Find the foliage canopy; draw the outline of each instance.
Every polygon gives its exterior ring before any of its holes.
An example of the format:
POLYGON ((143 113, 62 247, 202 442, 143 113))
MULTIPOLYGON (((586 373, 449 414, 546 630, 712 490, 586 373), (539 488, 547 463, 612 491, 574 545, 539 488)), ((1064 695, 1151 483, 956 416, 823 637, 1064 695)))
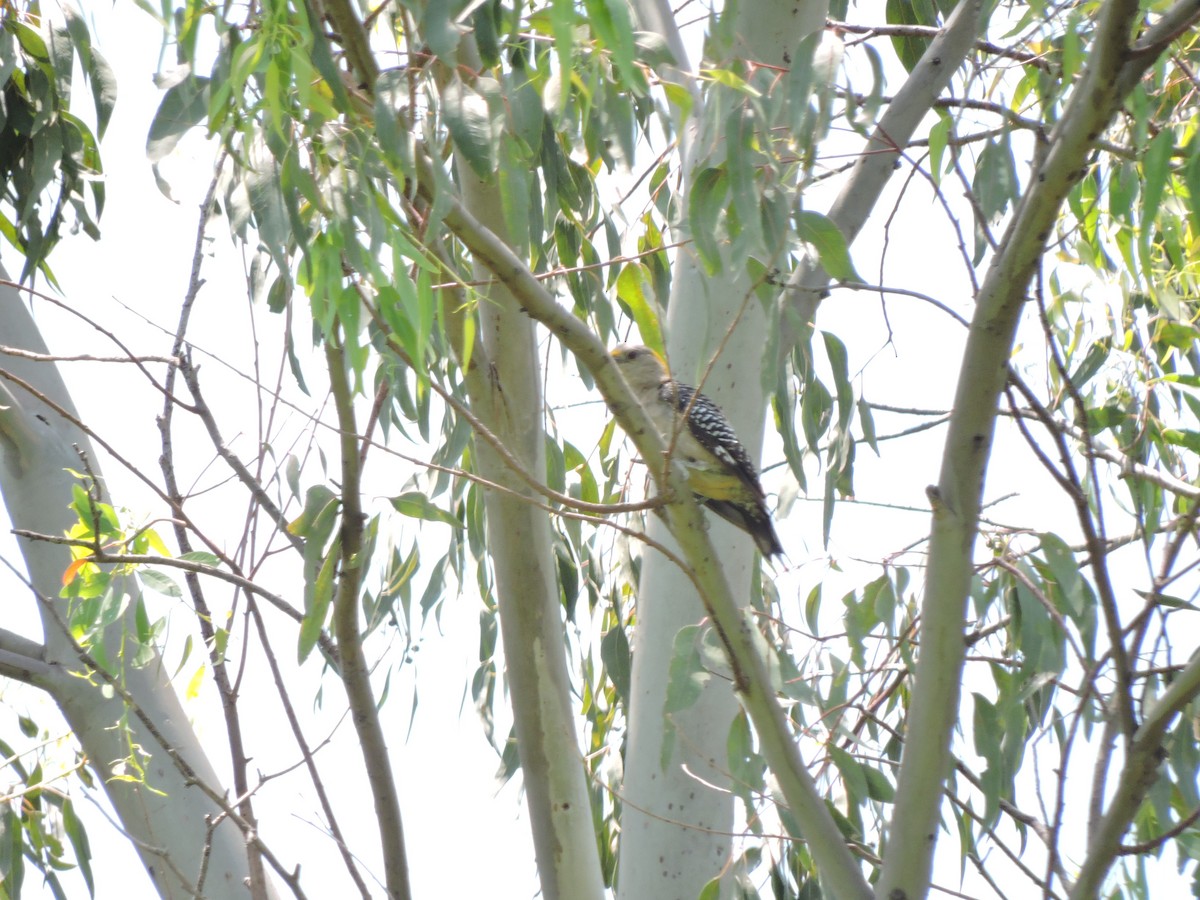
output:
MULTIPOLYGON (((168 162, 202 130, 215 156, 189 282, 165 357, 91 323, 155 388, 134 415, 159 416, 161 474, 122 443, 121 423, 48 405, 151 487, 157 505, 141 519, 123 510, 87 453, 64 476, 63 524, 30 529, 12 500, 39 391, 0 358, 8 465, 0 477, 23 548, 64 545, 56 585, 30 574, 46 644, 0 632, 0 672, 66 701, 35 662, 67 664, 122 704, 127 753, 114 767, 82 743, 74 770, 92 788, 86 755, 108 791, 157 789, 147 761, 163 751, 194 782, 196 748, 134 737, 154 720, 125 675, 204 648, 205 667, 179 667, 220 697, 233 778, 202 793, 250 842, 247 876, 255 893, 314 890, 258 822, 255 735, 246 702, 282 705, 346 885, 369 897, 372 870, 392 897, 410 895, 395 747, 383 717, 394 676, 428 697, 413 656, 452 603, 480 605, 478 666, 468 688, 506 780, 521 769, 545 896, 620 896, 646 867, 688 871, 687 897, 925 896, 931 885, 971 896, 1140 897, 1195 878, 1200 850, 1195 638, 1200 392, 1195 273, 1200 216, 1196 10, 1193 3, 918 3, 798 5, 791 19, 768 0, 674 14, 651 0, 359 4, 346 0, 218 4, 164 2, 155 9, 169 57, 144 148, 165 192, 168 162), (779 570, 750 561, 743 539, 705 522, 604 350, 634 331, 725 405, 756 451, 766 408, 765 470, 791 560, 779 570), (313 751, 288 674, 319 670, 343 687, 373 807, 371 851, 349 850, 338 826, 363 808, 325 795, 322 757, 313 751), (211 401, 232 392, 189 330, 208 266, 203 248, 219 233, 245 253, 246 316, 263 348, 211 355, 252 382, 245 410, 211 401), (702 830, 677 796, 629 787, 686 766, 690 752, 711 764, 727 826, 707 828, 719 854, 708 869, 631 826, 643 814, 678 831, 702 830), (681 609, 682 625, 655 633, 653 603, 681 609), (578 405, 584 388, 601 393, 613 418, 578 405), (168 640, 181 608, 189 617, 182 651, 168 640), (182 435, 205 441, 202 459, 177 450, 182 435), (166 616, 130 580, 176 605, 166 616), (924 458, 940 461, 936 484, 918 474, 924 458)), ((22 283, 44 274, 67 226, 98 240, 105 193, 99 145, 114 111, 117 79, 79 12, 29 3, 0 11, 0 233, 23 258, 22 283)), ((29 864, 62 896, 57 871, 75 863, 92 892, 89 842, 69 791, 41 787, 46 726, 26 717, 0 747, 20 786, 0 820, 0 885, 16 897, 29 864)), ((199 891, 194 874, 158 881, 199 891)))

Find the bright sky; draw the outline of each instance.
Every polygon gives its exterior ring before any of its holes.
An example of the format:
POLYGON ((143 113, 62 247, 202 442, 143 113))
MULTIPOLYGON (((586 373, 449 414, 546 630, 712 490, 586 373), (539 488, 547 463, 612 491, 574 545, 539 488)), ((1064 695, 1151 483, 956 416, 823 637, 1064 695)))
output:
MULTIPOLYGON (((417 654, 422 688, 409 738, 409 719, 413 706, 412 665, 393 677, 385 713, 400 785, 415 895, 443 896, 449 876, 457 896, 532 897, 538 891, 529 831, 518 802, 520 777, 498 790, 493 777, 498 760, 486 742, 466 691, 477 662, 478 602, 472 592, 445 604, 438 633, 427 633, 417 654)), ((109 192, 100 245, 82 237, 66 240, 51 260, 69 302, 147 353, 166 354, 187 283, 199 203, 210 174, 215 149, 196 136, 163 166, 178 204, 158 192, 144 153, 145 136, 160 94, 153 84, 161 37, 158 25, 126 3, 114 11, 102 3, 95 8, 97 45, 117 71, 120 94, 103 150, 109 192)), ((886 467, 861 446, 855 480, 858 496, 904 508, 842 504, 829 549, 822 547, 819 502, 798 501, 779 528, 795 567, 779 578, 784 607, 797 611, 814 582, 824 579, 832 624, 837 627, 838 595, 878 575, 880 560, 926 532, 928 519, 925 485, 935 482, 944 433, 937 429, 906 440, 902 456, 890 447, 886 467)), ((878 403, 948 409, 957 373, 963 330, 942 313, 914 299, 889 300, 893 347, 889 346, 877 296, 842 291, 824 305, 820 325, 848 341, 864 394, 878 403)), ((885 238, 877 223, 861 237, 852 252, 862 276, 928 292, 968 316, 971 292, 956 267, 930 266, 931 247, 953 247, 955 238, 934 205, 909 202, 885 238)), ((64 368, 74 399, 87 420, 106 423, 139 466, 157 478, 158 437, 152 413, 161 403, 129 367, 68 364, 64 368)), ((207 280, 189 337, 215 355, 244 365, 252 344, 242 262, 222 223, 214 223, 204 274, 207 280)), ((307 873, 328 871, 344 884, 332 842, 314 833, 320 816, 302 775, 295 775, 266 786, 257 806, 266 840, 307 873)), ((322 754, 331 795, 362 797, 358 817, 339 804, 343 827, 352 835, 361 819, 354 850, 378 871, 370 802, 361 777, 361 758, 348 722, 343 722, 322 754)), ((989 514, 1006 522, 1025 521, 1036 507, 1039 528, 1074 536, 1074 521, 1066 503, 1044 507, 1051 486, 1040 470, 1006 466, 989 478, 989 497, 1019 490, 1022 495, 989 514)), ((80 805, 92 842, 99 897, 130 896, 129 873, 140 866, 127 841, 112 838, 95 807, 80 805)), ((276 703, 270 697, 242 709, 257 770, 271 774, 295 763, 296 754, 276 703)), ((245 459, 253 452, 253 410, 238 407, 248 388, 213 361, 201 359, 203 379, 229 437, 245 459)), ((340 690, 313 658, 289 682, 302 716, 324 683, 323 709, 312 711, 307 738, 316 744, 335 728, 343 702, 340 690)), ((40 303, 34 307, 53 352, 103 351, 92 332, 40 303)), ((219 710, 209 689, 186 707, 209 742, 218 771, 227 772, 219 710)), ((140 515, 156 505, 136 481, 107 461, 104 468, 117 502, 140 515)), ((52 721, 30 692, 6 687, 0 716, 32 708, 43 725, 52 721)), ((410 473, 400 462, 375 460, 380 496, 396 493, 410 473)), ((588 448, 594 440, 595 409, 559 414, 559 425, 588 435, 572 442, 588 448)), ((280 319, 260 310, 259 340, 269 361, 280 319)), ((957 847, 947 836, 939 879, 957 888, 957 847)), ((566 380, 548 398, 552 405, 578 401, 578 383, 566 380)), ((1011 438, 1000 437, 996 460, 1026 458, 1011 438)), ((175 653, 187 631, 186 614, 173 616, 175 653)), ((881 434, 913 423, 880 415, 876 424, 881 434)), ((279 591, 299 596, 294 572, 273 582, 279 591)), ((787 476, 781 467, 767 474, 768 491, 778 491, 787 476)), ((38 623, 6 621, 6 626, 39 638, 38 623)), ((5 247, 0 256, 14 275, 21 268, 13 252, 5 247)), ((829 199, 815 190, 806 201, 809 208, 824 209, 829 199)), ((780 446, 768 439, 765 463, 782 460, 780 446)), ((294 657, 289 636, 277 648, 284 663, 294 657)), ((170 614, 170 600, 149 595, 159 614, 170 614)), ((194 468, 211 456, 198 438, 194 468)), ((309 896, 322 896, 318 883, 305 881, 309 896)), ((4 538, 0 551, 14 559, 12 542, 4 538)), ((12 598, 22 592, 1 572, 12 598)), ((289 430, 298 434, 305 424, 298 415, 289 430)), ((908 191, 929 194, 922 181, 908 191)), ((185 671, 201 663, 194 653, 185 671)), ((84 896, 79 883, 70 896, 84 896)))

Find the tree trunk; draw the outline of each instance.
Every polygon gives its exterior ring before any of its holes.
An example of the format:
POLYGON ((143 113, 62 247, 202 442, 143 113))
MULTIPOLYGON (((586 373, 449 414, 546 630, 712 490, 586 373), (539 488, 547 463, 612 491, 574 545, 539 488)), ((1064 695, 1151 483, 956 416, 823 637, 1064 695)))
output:
MULTIPOLYGON (((249 897, 246 845, 237 825, 225 818, 210 832, 206 821, 217 819, 222 809, 196 785, 200 782, 220 797, 225 791, 193 732, 158 656, 138 669, 114 652, 109 676, 126 694, 111 689, 104 676, 78 677, 89 669, 65 628, 67 604, 57 596, 71 556, 67 547, 34 539, 18 538, 38 604, 46 641, 30 664, 40 674, 27 680, 50 693, 73 731, 162 897, 249 897), (133 746, 146 753, 144 781, 114 778, 133 746)), ((66 417, 79 418, 54 364, 0 353, 0 486, 13 528, 60 537, 75 521, 70 506, 75 479, 66 469, 81 470, 81 451, 99 478, 99 462, 87 435, 66 417), (49 401, 45 403, 22 385, 22 381, 49 401)), ((48 350, 18 290, 0 284, 0 334, 5 345, 45 355, 48 350)), ((125 615, 108 628, 107 646, 118 647, 122 635, 135 630, 133 601, 125 615)), ((20 677, 14 648, 29 645, 8 635, 0 635, 6 658, 5 674, 20 677)), ((139 588, 132 577, 117 587, 136 599, 139 588)))
MULTIPOLYGON (((543 896, 548 900, 602 898, 604 894, 588 786, 576 729, 565 653, 563 615, 549 517, 536 496, 485 441, 477 438, 473 445, 479 474, 513 492, 485 491, 484 500, 508 684, 543 896)), ((479 304, 480 346, 467 383, 473 410, 527 472, 542 480, 546 470, 541 381, 534 324, 503 286, 493 285, 479 304)), ((462 192, 466 206, 497 235, 506 234, 496 192, 466 173, 462 192)), ((481 263, 476 272, 482 282, 492 275, 481 263)))
MULTIPOLYGON (((707 882, 725 872, 731 854, 734 809, 728 773, 727 736, 737 704, 727 679, 710 677, 698 702, 664 721, 668 669, 677 632, 703 618, 703 608, 692 584, 678 568, 651 550, 646 552, 641 573, 637 625, 634 634, 629 733, 623 793, 633 801, 623 807, 619 886, 622 897, 695 898, 707 882), (665 767, 662 758, 664 728, 674 730, 673 749, 665 767)), ((753 459, 761 456, 765 401, 760 375, 768 324, 749 277, 742 266, 725 266, 714 276, 705 275, 691 247, 684 246, 676 256, 667 321, 667 350, 675 378, 694 384, 709 370, 701 389, 723 408, 753 459), (707 365, 725 342, 710 371, 707 365)), ((810 60, 796 58, 801 40, 823 26, 828 4, 821 1, 786 4, 747 1, 738 9, 736 56, 777 66, 808 65, 810 60)), ((755 576, 753 543, 747 536, 711 516, 713 539, 733 590, 749 593, 755 576)), ((723 161, 724 135, 699 133, 690 144, 684 188, 685 197, 697 171, 723 161)), ((651 537, 675 546, 657 518, 649 525, 651 537)), ((691 122, 682 123, 682 130, 694 130, 705 114, 697 103, 691 122)))

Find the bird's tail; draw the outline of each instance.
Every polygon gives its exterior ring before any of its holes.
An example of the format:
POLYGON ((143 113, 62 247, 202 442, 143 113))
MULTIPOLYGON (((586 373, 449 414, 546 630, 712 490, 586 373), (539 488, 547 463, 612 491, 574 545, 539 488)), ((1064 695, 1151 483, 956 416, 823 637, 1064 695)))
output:
POLYGON ((749 534, 764 557, 768 559, 776 555, 783 555, 784 551, 769 515, 765 508, 744 506, 727 500, 719 500, 698 496, 705 506, 722 518, 749 534))

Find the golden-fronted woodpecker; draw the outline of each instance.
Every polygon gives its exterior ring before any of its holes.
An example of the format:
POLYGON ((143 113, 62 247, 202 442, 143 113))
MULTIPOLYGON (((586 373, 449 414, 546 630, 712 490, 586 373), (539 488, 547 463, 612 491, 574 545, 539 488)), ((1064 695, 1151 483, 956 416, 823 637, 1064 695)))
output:
POLYGON ((700 501, 715 513, 749 534, 765 558, 784 553, 773 526, 756 468, 721 409, 705 395, 673 379, 665 362, 657 353, 645 346, 620 345, 610 352, 627 383, 668 445, 674 444, 673 457, 686 467, 690 487, 700 501))

